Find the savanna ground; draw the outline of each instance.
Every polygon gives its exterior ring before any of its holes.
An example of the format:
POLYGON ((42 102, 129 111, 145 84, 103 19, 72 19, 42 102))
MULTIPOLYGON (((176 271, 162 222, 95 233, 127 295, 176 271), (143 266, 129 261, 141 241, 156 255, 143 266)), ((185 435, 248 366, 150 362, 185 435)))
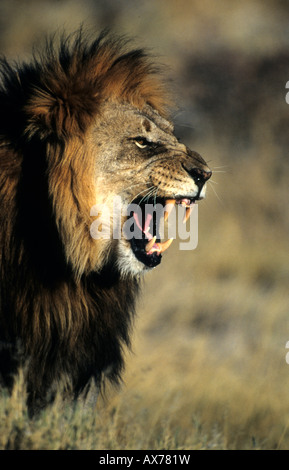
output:
POLYGON ((213 1, 160 0, 140 2, 138 8, 131 1, 81 2, 72 1, 30 1, 2 0, 0 4, 0 50, 13 58, 27 56, 32 42, 62 26, 71 31, 88 18, 97 31, 107 26, 120 32, 138 37, 136 43, 151 47, 162 55, 162 61, 170 65, 169 73, 181 98, 180 111, 176 116, 177 130, 182 138, 208 160, 214 172, 206 200, 199 204, 199 242, 196 251, 180 251, 177 239, 165 255, 162 264, 146 277, 138 309, 133 338, 133 353, 127 353, 124 383, 120 390, 108 390, 106 400, 100 400, 96 410, 64 409, 59 402, 32 421, 28 421, 21 375, 11 398, 2 392, 0 400, 0 449, 281 449, 289 449, 289 365, 286 361, 286 343, 289 339, 289 220, 288 187, 289 180, 288 139, 289 107, 285 100, 285 84, 289 79, 289 10, 287 2, 280 0, 275 2, 246 0, 233 7, 229 0, 213 1))

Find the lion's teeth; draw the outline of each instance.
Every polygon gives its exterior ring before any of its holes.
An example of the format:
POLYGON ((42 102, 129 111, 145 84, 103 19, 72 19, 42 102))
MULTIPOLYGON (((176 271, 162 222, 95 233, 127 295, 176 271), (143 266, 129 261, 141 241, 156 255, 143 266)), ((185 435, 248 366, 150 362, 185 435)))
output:
POLYGON ((146 235, 150 230, 150 223, 152 218, 152 214, 148 214, 147 219, 146 219, 144 228, 142 230, 146 235))
POLYGON ((174 199, 166 199, 165 203, 167 204, 165 205, 169 204, 173 204, 173 206, 176 202, 176 200, 174 199))
POLYGON ((145 248, 146 252, 149 252, 152 248, 155 243, 156 239, 156 236, 155 236, 146 244, 145 248))
POLYGON ((165 222, 168 218, 176 202, 174 199, 170 199, 166 200, 166 202, 164 216, 164 220, 165 222))
POLYGON ((162 243, 158 243, 159 248, 160 246, 160 251, 161 253, 165 251, 169 248, 173 241, 173 238, 171 238, 166 241, 162 243))
POLYGON ((156 236, 154 236, 147 244, 145 247, 146 252, 150 254, 154 253, 155 252, 162 253, 167 250, 172 243, 173 242, 173 238, 166 240, 168 241, 163 242, 155 243, 156 239, 156 236))
POLYGON ((183 219, 183 223, 186 223, 189 218, 191 214, 193 209, 193 205, 192 205, 188 207, 186 207, 186 209, 185 214, 183 219))

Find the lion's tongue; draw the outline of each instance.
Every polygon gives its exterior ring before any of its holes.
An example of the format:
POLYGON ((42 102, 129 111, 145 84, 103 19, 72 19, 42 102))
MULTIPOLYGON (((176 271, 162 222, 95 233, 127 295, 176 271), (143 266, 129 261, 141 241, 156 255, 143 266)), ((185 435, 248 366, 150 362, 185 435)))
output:
POLYGON ((149 227, 152 216, 151 214, 148 214, 145 221, 144 226, 140 223, 138 216, 138 214, 134 212, 133 215, 135 222, 138 227, 146 236, 149 240, 152 239, 153 236, 149 233, 149 227))

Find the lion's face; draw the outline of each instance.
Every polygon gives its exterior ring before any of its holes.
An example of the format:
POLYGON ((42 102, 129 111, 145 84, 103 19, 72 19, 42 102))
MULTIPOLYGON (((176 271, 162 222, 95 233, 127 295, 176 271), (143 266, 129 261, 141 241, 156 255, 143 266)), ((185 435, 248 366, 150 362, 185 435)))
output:
POLYGON ((96 201, 107 206, 112 217, 115 198, 119 199, 122 213, 121 223, 124 224, 129 215, 131 220, 130 229, 134 236, 128 237, 122 235, 120 239, 114 240, 112 230, 109 242, 103 245, 105 250, 116 250, 118 267, 122 273, 138 274, 158 265, 161 260, 161 253, 167 249, 172 241, 160 242, 156 221, 149 213, 144 214, 144 206, 160 204, 167 208, 176 203, 186 206, 187 218, 195 201, 205 197, 206 183, 212 173, 200 155, 189 149, 176 138, 172 124, 147 105, 142 111, 129 104, 107 103, 103 106, 101 123, 91 127, 89 139, 96 159, 96 201), (143 210, 140 216, 138 211, 133 210, 136 204, 143 210), (132 204, 132 209, 125 212, 124 208, 132 204))

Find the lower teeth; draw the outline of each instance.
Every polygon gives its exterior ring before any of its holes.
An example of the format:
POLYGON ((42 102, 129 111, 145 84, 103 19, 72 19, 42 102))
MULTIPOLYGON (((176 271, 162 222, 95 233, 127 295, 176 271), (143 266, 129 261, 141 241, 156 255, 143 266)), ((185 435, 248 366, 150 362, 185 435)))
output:
POLYGON ((173 238, 171 238, 164 242, 155 243, 156 237, 153 237, 147 244, 145 248, 146 252, 149 254, 156 252, 162 253, 167 250, 172 243, 173 242, 173 238))

